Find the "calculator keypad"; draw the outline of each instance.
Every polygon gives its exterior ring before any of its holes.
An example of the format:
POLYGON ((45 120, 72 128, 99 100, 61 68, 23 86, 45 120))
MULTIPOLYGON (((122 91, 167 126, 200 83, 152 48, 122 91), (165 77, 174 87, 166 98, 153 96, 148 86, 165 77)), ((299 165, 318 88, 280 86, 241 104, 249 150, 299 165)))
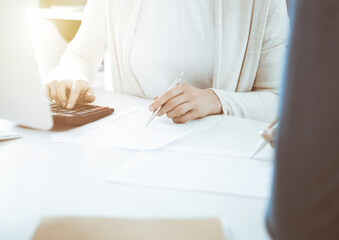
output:
POLYGON ((63 123, 75 125, 83 125, 94 121, 109 115, 114 112, 114 109, 112 108, 93 105, 80 104, 76 105, 73 109, 67 109, 55 103, 50 103, 50 107, 55 123, 63 123))

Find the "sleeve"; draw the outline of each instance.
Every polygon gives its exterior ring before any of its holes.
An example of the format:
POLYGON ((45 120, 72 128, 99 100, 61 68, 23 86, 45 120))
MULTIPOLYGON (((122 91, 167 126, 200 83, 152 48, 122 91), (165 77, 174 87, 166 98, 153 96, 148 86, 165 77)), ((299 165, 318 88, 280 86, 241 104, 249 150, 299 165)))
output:
POLYGON ((61 58, 59 65, 57 66, 49 72, 46 81, 58 80, 85 80, 92 83, 95 74, 101 65, 102 61, 107 50, 107 39, 106 16, 105 0, 89 0, 85 8, 81 27, 73 40, 69 45, 61 58))
POLYGON ((289 19, 285 0, 272 0, 267 20, 260 58, 256 77, 253 88, 251 92, 231 92, 219 89, 212 89, 219 98, 222 104, 224 114, 237 116, 264 121, 273 121, 277 116, 279 101, 279 88, 282 77, 281 73, 284 66, 286 48, 288 40, 289 30, 289 19))
POLYGON ((273 239, 322 240, 339 239, 339 131, 339 96, 338 92, 339 84, 338 77, 339 47, 338 43, 339 33, 339 0, 322 1, 313 0, 293 1, 296 7, 293 30, 289 53, 288 69, 285 80, 284 97, 277 141, 274 178, 271 202, 269 206, 267 217, 268 229, 273 239), (333 11, 329 15, 329 9, 337 9, 333 11))

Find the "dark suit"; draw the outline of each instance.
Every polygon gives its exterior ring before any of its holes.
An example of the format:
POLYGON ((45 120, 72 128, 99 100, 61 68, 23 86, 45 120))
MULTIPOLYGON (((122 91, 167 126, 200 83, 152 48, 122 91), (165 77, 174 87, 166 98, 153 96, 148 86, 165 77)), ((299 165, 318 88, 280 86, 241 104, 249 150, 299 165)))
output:
POLYGON ((273 194, 267 218, 268 228, 273 238, 277 240, 339 240, 339 0, 299 0, 291 4, 296 6, 293 31, 288 59, 289 59, 285 81, 285 92, 283 96, 284 101, 281 112, 281 118, 277 142, 277 146, 273 194))

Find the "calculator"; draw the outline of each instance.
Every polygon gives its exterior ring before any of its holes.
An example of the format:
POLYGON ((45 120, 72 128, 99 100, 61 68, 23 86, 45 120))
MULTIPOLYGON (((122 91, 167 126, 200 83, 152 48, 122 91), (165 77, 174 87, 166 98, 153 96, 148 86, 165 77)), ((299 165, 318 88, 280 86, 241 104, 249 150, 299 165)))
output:
POLYGON ((67 109, 55 103, 50 103, 50 108, 52 113, 53 119, 55 124, 61 124, 74 125, 79 126, 87 124, 112 114, 114 112, 114 108, 105 107, 93 105, 81 104, 75 105, 73 109, 67 109))

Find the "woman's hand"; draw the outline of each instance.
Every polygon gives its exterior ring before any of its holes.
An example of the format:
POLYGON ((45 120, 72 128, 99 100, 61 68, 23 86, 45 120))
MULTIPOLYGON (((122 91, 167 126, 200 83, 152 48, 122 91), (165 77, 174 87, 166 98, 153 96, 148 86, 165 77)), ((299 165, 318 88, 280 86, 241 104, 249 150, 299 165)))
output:
POLYGON ((277 120, 276 120, 270 124, 266 130, 263 130, 261 134, 260 134, 263 138, 264 139, 268 142, 269 142, 272 147, 275 147, 275 140, 276 132, 276 128, 273 128, 273 126, 279 121, 277 120))
POLYGON ((53 81, 50 83, 46 84, 46 88, 48 99, 51 101, 55 100, 57 104, 69 109, 72 109, 76 103, 88 103, 92 102, 96 99, 92 90, 91 90, 88 82, 81 80, 71 81, 73 80, 67 80, 65 81, 53 81))
POLYGON ((161 116, 165 114, 170 118, 176 123, 184 123, 190 120, 201 118, 209 115, 220 114, 222 113, 222 105, 219 99, 213 91, 208 89, 202 89, 196 88, 186 84, 181 84, 168 91, 159 97, 151 104, 149 108, 151 112, 157 110, 160 106, 161 108, 157 116, 161 116))

